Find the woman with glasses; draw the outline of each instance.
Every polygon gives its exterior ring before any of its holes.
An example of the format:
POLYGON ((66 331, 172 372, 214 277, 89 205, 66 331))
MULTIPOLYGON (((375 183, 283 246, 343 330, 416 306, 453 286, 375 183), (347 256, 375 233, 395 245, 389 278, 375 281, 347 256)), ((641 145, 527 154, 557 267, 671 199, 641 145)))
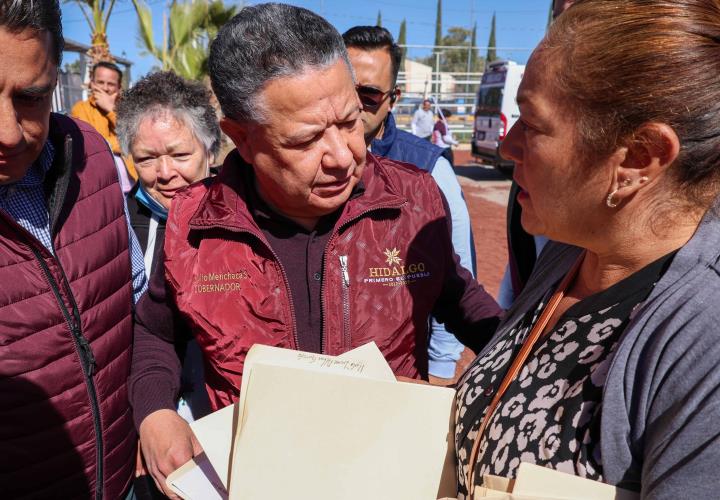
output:
POLYGON ((502 154, 515 162, 514 179, 521 189, 522 223, 527 232, 551 238, 526 286, 494 336, 460 380, 456 400, 455 443, 460 498, 470 498, 486 474, 515 477, 521 462, 528 462, 639 492, 641 499, 716 498, 720 489, 720 431, 720 217, 720 1, 712 0, 581 0, 559 17, 530 58, 518 95, 521 116, 502 144, 502 154))

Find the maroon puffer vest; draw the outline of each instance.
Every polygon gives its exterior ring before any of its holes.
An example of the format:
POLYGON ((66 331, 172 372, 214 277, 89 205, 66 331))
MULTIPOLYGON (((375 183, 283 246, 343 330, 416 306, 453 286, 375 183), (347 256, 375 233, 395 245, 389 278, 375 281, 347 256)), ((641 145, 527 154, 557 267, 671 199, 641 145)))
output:
POLYGON ((121 498, 132 478, 136 441, 127 396, 126 381, 130 368, 132 331, 132 287, 127 225, 123 209, 123 201, 113 160, 106 142, 86 124, 53 114, 50 129, 56 158, 46 181, 55 257, 34 238, 0 210, 0 496, 4 498, 121 498))

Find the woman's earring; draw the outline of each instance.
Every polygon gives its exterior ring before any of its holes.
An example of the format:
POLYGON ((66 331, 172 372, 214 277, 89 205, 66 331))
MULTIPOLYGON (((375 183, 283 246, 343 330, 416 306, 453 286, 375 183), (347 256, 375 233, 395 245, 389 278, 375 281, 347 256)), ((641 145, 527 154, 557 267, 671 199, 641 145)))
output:
POLYGON ((606 205, 610 208, 616 208, 618 205, 613 199, 618 190, 619 189, 616 189, 609 193, 609 194, 606 199, 606 205))
MULTIPOLYGON (((618 205, 618 203, 614 201, 614 197, 617 192, 620 188, 616 188, 616 189, 609 193, 606 199, 606 205, 610 208, 616 208, 618 205)), ((632 183, 632 179, 626 179, 622 182, 621 187, 629 187, 632 183)))

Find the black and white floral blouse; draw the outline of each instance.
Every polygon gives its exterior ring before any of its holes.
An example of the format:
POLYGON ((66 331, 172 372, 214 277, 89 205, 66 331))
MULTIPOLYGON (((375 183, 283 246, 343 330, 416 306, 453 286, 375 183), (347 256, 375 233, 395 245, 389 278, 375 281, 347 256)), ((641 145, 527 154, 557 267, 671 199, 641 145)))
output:
MULTIPOLYGON (((586 298, 568 309, 549 334, 539 340, 516 379, 503 396, 486 430, 479 450, 474 479, 480 485, 485 474, 514 478, 521 460, 595 480, 602 480, 603 472, 599 441, 599 431, 602 408, 602 391, 615 348, 634 308, 646 299, 655 284, 672 260, 673 252, 604 291, 586 298)), ((483 416, 506 372, 552 293, 552 288, 534 309, 528 312, 508 334, 499 340, 482 358, 477 358, 459 382, 456 400, 455 440, 460 499, 467 495, 466 480, 470 455, 483 416)))

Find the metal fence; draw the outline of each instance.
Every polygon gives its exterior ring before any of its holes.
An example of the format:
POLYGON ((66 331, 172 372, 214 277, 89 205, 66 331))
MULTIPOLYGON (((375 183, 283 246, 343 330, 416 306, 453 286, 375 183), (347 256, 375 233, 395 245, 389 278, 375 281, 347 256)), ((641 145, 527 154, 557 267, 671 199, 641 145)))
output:
MULTIPOLYGON (((482 78, 482 72, 471 72, 473 57, 487 53, 488 47, 417 45, 403 45, 406 55, 404 66, 398 76, 398 84, 403 93, 401 98, 393 108, 399 127, 405 130, 409 130, 412 115, 426 97, 432 100, 435 108, 439 107, 452 113, 448 120, 449 125, 456 139, 469 142, 473 131, 476 98, 482 78), (456 58, 459 52, 462 60, 466 60, 467 64, 463 63, 460 67, 467 67, 467 71, 453 72, 441 71, 444 55, 454 52, 456 58), (423 60, 428 64, 420 64, 419 59, 423 60), (428 59, 428 55, 434 56, 428 59)), ((520 47, 493 47, 500 58, 511 60, 524 60, 533 49, 520 47)))
POLYGON ((87 98, 87 92, 82 83, 82 75, 75 73, 67 72, 63 70, 59 72, 57 85, 53 94, 52 110, 58 113, 69 114, 72 107, 76 102, 83 100, 87 98))
POLYGON ((399 127, 409 131, 412 115, 427 97, 434 103, 434 109, 441 108, 444 114, 450 115, 447 119, 450 128, 457 140, 468 141, 472 135, 476 97, 483 73, 458 73, 434 72, 426 78, 422 76, 414 76, 405 72, 400 72, 397 83, 402 91, 402 97, 394 107, 394 114, 399 127))

